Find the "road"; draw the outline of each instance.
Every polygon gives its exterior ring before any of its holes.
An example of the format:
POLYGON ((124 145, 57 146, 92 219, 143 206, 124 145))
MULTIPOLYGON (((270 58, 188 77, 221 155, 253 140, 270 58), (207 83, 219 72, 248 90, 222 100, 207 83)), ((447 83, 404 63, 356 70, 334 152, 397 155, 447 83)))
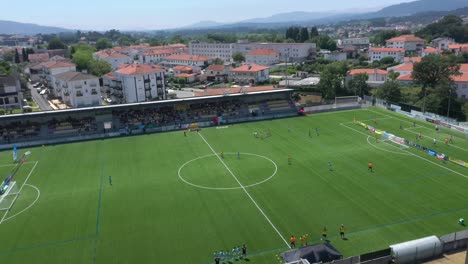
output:
POLYGON ((49 105, 49 104, 46 98, 38 93, 36 88, 33 88, 31 84, 28 84, 29 89, 31 90, 31 94, 34 100, 37 104, 40 110, 43 111, 49 111, 54 109, 49 105))

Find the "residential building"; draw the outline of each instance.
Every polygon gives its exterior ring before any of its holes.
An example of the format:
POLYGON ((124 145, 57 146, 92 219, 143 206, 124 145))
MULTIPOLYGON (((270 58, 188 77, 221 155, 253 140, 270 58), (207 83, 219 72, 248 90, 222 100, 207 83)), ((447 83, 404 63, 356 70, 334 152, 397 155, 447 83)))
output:
POLYGON ((404 49, 400 48, 380 47, 374 47, 370 49, 369 54, 369 58, 371 62, 375 61, 379 61, 383 58, 388 57, 392 57, 396 62, 400 62, 403 60, 405 52, 404 49))
POLYGON ((404 57, 403 62, 406 63, 413 63, 420 62, 422 58, 421 56, 416 56, 418 57, 404 57))
POLYGON ((276 64, 280 62, 279 56, 279 52, 275 50, 271 49, 256 49, 248 51, 247 51, 245 55, 245 59, 247 63, 254 63, 264 65, 271 65, 276 64))
POLYGON ((13 76, 0 75, 0 108, 4 109, 15 108, 21 108, 22 96, 19 79, 13 76))
POLYGON ((159 65, 137 64, 130 64, 111 73, 109 73, 103 76, 103 82, 105 91, 113 101, 117 103, 132 103, 167 99, 166 94, 165 79, 164 75, 165 69, 159 65))
POLYGON ((133 63, 133 57, 127 55, 116 51, 112 49, 108 49, 106 50, 102 50, 94 53, 93 56, 94 59, 107 61, 111 66, 112 70, 115 70, 119 68, 119 65, 124 64, 128 64, 133 63))
POLYGON ((230 70, 229 78, 230 80, 240 84, 248 84, 253 85, 257 83, 262 82, 269 80, 269 67, 267 66, 257 64, 253 63, 247 63, 240 66, 241 67, 234 68, 230 70))
POLYGON ((350 38, 338 39, 337 42, 337 46, 340 48, 354 47, 358 49, 365 49, 369 48, 369 46, 370 42, 368 37, 363 37, 361 38, 350 38))
POLYGON ((340 52, 336 51, 336 52, 325 53, 324 55, 324 59, 332 61, 345 61, 347 58, 347 52, 340 52))
POLYGON ((173 49, 153 49, 148 51, 138 54, 138 59, 140 63, 153 64, 157 64, 161 62, 164 58, 174 54, 181 54, 181 52, 177 50, 173 49))
POLYGON ((99 78, 95 76, 79 72, 73 71, 61 73, 52 76, 53 82, 55 95, 62 98, 63 102, 75 108, 84 107, 96 106, 100 105, 101 97, 100 87, 99 82, 99 78))
POLYGON ((413 63, 404 63, 399 65, 387 68, 387 71, 390 72, 398 72, 400 75, 411 74, 413 70, 413 63))
POLYGON ((211 82, 226 82, 228 79, 229 67, 225 65, 219 65, 213 64, 208 66, 205 70, 204 75, 200 76, 205 80, 211 82))
POLYGON ((316 47, 316 43, 250 43, 246 40, 242 40, 237 43, 217 43, 195 42, 189 42, 189 54, 208 56, 212 58, 219 58, 226 62, 232 62, 232 55, 236 52, 240 52, 244 55, 251 50, 262 49, 272 49, 279 53, 279 60, 283 62, 301 62, 315 56, 316 47))
POLYGON ((362 69, 354 69, 347 72, 347 75, 346 80, 349 81, 359 74, 367 74, 368 78, 367 82, 370 86, 375 87, 377 87, 384 83, 387 79, 387 76, 388 72, 384 70, 368 68, 364 68, 362 69))
POLYGON ((210 64, 212 63, 212 58, 207 56, 199 55, 194 55, 187 53, 181 53, 179 54, 175 54, 165 57, 161 63, 162 64, 166 66, 183 65, 192 66, 196 66, 201 68, 205 68, 206 67, 210 64))
POLYGON ((453 52, 457 55, 467 52, 468 52, 468 43, 464 44, 460 44, 454 43, 456 44, 449 44, 449 45, 448 49, 453 52))
POLYGON ((398 48, 402 49, 407 52, 417 51, 421 51, 424 47, 425 42, 424 39, 422 39, 413 35, 400 35, 402 36, 395 37, 387 40, 386 43, 386 47, 391 48, 398 48))
POLYGON ((454 76, 452 78, 454 82, 454 87, 456 88, 456 92, 458 97, 463 99, 468 100, 468 73, 463 73, 462 75, 454 76))
POLYGON ((459 72, 464 73, 468 73, 468 63, 463 63, 465 64, 459 64, 460 66, 459 72))
POLYGON ((182 78, 185 82, 186 83, 191 83, 195 82, 198 79, 197 76, 200 75, 194 72, 194 68, 197 68, 198 71, 199 67, 194 67, 182 65, 178 65, 172 68, 172 72, 173 76, 179 80, 179 82, 182 78))
POLYGON ((396 80, 402 85, 411 85, 415 82, 414 81, 412 77, 412 73, 408 73, 410 74, 405 74, 398 76, 396 80))
POLYGON ((30 63, 38 63, 45 62, 49 60, 49 54, 47 53, 40 53, 38 54, 28 54, 28 59, 30 63))
POLYGON ((426 47, 426 48, 422 50, 421 57, 424 57, 430 55, 436 55, 440 54, 440 51, 435 48, 431 47, 426 47))
POLYGON ((454 44, 455 42, 455 40, 451 38, 445 37, 440 37, 442 38, 437 38, 431 41, 432 48, 433 47, 434 47, 439 50, 447 50, 450 44, 454 44))
POLYGON ((52 76, 61 73, 71 71, 76 71, 76 65, 70 62, 62 61, 49 61, 40 64, 42 69, 41 70, 41 75, 40 77, 41 81, 45 81, 49 84, 48 85, 49 88, 53 88, 52 80, 52 76))

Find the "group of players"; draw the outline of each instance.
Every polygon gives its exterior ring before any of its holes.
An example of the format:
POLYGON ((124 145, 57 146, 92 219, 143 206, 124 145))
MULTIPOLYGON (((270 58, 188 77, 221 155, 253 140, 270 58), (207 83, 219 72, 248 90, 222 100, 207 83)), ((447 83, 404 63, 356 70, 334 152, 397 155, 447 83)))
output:
POLYGON ((233 247, 231 251, 228 250, 224 251, 223 250, 219 251, 215 251, 213 254, 215 264, 219 264, 221 262, 233 260, 238 260, 245 259, 247 254, 247 248, 245 244, 243 244, 242 248, 238 246, 237 247, 233 247))
MULTIPOLYGON (((299 245, 302 246, 307 246, 309 241, 309 234, 305 234, 305 235, 300 236, 299 240, 301 244, 299 245)), ((327 241, 328 230, 326 226, 324 226, 322 230, 322 235, 321 240, 327 241)), ((296 237, 293 235, 292 234, 289 240, 290 240, 290 246, 291 248, 295 248, 296 246, 296 237)), ((343 224, 339 227, 340 237, 341 239, 345 239, 345 228, 343 224)))

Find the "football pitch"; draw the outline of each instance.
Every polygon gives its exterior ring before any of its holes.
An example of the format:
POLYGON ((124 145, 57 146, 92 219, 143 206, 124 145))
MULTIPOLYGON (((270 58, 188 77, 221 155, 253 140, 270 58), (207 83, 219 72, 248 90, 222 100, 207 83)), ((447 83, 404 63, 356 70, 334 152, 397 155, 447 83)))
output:
MULTIPOLYGON (((468 142, 466 135, 442 128, 438 134, 431 123, 413 120, 399 114, 375 108, 307 115, 308 116, 214 127, 184 134, 180 131, 20 149, 21 154, 28 150, 32 152, 13 179, 22 190, 10 211, 0 211, 0 255, 3 263, 213 263, 213 252, 247 245, 247 259, 231 263, 279 263, 276 255, 288 249, 289 237, 310 234, 310 244, 320 243, 321 229, 327 226, 329 240, 345 257, 385 248, 393 244, 430 235, 440 235, 464 229, 456 223, 460 216, 468 217, 468 169, 433 157, 421 150, 376 138, 374 134, 353 123, 353 118, 412 141, 420 131, 423 135, 419 143, 459 159, 468 160, 468 142), (339 227, 343 223, 346 228, 346 240, 339 239, 339 227), (367 162, 374 162, 374 172, 368 171, 367 162), (453 135, 453 143, 446 145, 443 140, 453 135)), ((11 150, 0 152, 0 177, 6 177, 14 167, 11 150)))

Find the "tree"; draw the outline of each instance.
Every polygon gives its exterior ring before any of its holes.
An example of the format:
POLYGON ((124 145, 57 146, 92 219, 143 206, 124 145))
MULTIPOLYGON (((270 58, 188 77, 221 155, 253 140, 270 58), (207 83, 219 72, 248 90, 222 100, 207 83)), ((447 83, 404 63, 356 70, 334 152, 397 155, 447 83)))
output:
POLYGON ((234 52, 232 56, 233 60, 237 63, 239 63, 245 61, 245 59, 244 55, 240 52, 234 52))
POLYGON ((57 37, 54 37, 54 38, 50 40, 48 44, 47 49, 51 50, 60 49, 64 49, 68 47, 57 37))
POLYGON ((426 39, 432 40, 432 39, 440 37, 450 37, 454 39, 457 43, 463 43, 468 41, 468 26, 463 24, 463 20, 459 17, 455 15, 451 14, 446 16, 438 21, 434 23, 430 24, 424 28, 415 33, 416 35, 426 39))
POLYGON ((96 48, 97 50, 101 50, 105 49, 112 48, 112 43, 106 38, 101 38, 97 40, 96 44, 96 48))
POLYGON ((391 102, 398 103, 401 99, 401 93, 400 84, 396 81, 391 80, 387 80, 386 82, 379 87, 378 88, 376 94, 377 97, 391 102))
POLYGON ((13 52, 5 52, 3 55, 3 60, 9 62, 13 62, 15 58, 15 53, 13 52))
POLYGON ((310 34, 310 38, 312 38, 320 35, 319 34, 317 27, 316 28, 315 26, 311 28, 310 34))
POLYGON ((380 60, 380 63, 384 65, 393 64, 395 61, 393 57, 389 56, 385 57, 380 60))
POLYGON ((218 65, 223 65, 224 63, 224 61, 220 58, 217 58, 213 59, 213 64, 218 65))
POLYGON ((304 27, 302 28, 301 28, 299 37, 299 41, 298 42, 304 43, 306 41, 310 39, 308 29, 304 27))
MULTIPOLYGON (((422 58, 421 62, 415 63, 413 68, 412 77, 416 82, 418 84, 422 85, 423 100, 429 92, 435 91, 436 87, 449 87, 452 82, 451 76, 456 75, 460 74, 459 70, 460 66, 455 62, 446 57, 438 55, 429 55, 422 58), (427 91, 429 87, 431 90, 427 91)), ((425 111, 426 104, 423 102, 423 111, 425 111)))
POLYGON ((20 59, 20 57, 17 49, 15 49, 15 53, 14 58, 15 63, 17 64, 21 62, 20 59))
POLYGON ((23 62, 27 62, 28 60, 28 54, 26 49, 24 47, 22 50, 22 60, 23 62))
POLYGON ((92 60, 93 60, 92 55, 95 51, 94 47, 84 44, 78 44, 71 46, 76 50, 73 54, 73 61, 77 66, 78 70, 88 70, 89 73, 90 71, 90 64, 92 60))
POLYGON ((371 42, 376 45, 382 46, 386 44, 386 40, 397 36, 398 34, 399 33, 395 30, 385 30, 378 33, 372 38, 371 37, 371 42))
POLYGON ((112 69, 110 64, 106 61, 102 60, 99 60, 91 59, 88 64, 89 66, 89 73, 96 76, 100 76, 99 77, 107 73, 111 72, 112 69))
POLYGON ((347 94, 344 90, 344 78, 348 69, 346 62, 334 62, 325 66, 325 67, 321 73, 320 77, 320 81, 317 87, 321 91, 323 99, 329 100, 333 99, 337 96, 347 94))
POLYGON ((8 75, 12 72, 10 71, 11 69, 10 64, 6 61, 4 61, 0 60, 0 74, 8 75))
POLYGON ((400 75, 400 73, 398 72, 389 72, 388 75, 387 75, 390 80, 396 80, 400 75))
POLYGON ((322 49, 326 49, 332 51, 336 50, 337 48, 336 42, 327 35, 320 35, 311 39, 310 42, 316 43, 319 48, 322 49))
POLYGON ((370 89, 369 85, 367 83, 368 77, 367 73, 361 73, 354 76, 353 77, 348 83, 348 90, 350 94, 352 94, 357 95, 361 97, 365 94, 369 94, 370 89))

